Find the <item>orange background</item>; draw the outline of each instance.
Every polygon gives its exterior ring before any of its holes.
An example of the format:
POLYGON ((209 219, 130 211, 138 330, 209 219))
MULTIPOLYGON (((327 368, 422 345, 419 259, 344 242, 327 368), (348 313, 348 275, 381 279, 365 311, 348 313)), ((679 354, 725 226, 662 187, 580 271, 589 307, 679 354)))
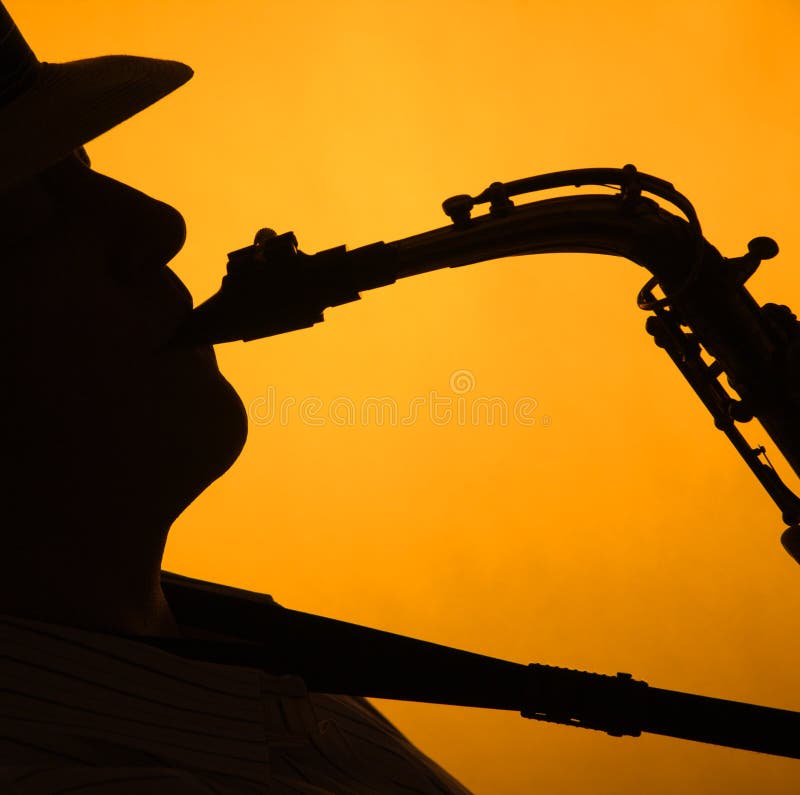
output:
MULTIPOLYGON (((537 661, 607 673, 628 670, 651 685, 800 710, 800 648, 796 642, 800 571, 779 546, 780 516, 672 365, 644 332, 634 298, 647 274, 627 261, 581 255, 554 255, 491 263, 419 277, 328 313, 328 321, 315 329, 217 349, 222 368, 249 406, 272 390, 278 400, 391 397, 401 408, 432 391, 453 396, 448 380, 455 370, 469 370, 475 386, 465 397, 535 398, 537 424, 435 423, 426 415, 407 427, 364 423, 310 426, 291 413, 288 423, 253 424, 247 448, 234 469, 200 498, 174 528, 164 565, 173 571, 271 593, 280 603, 521 662, 537 661)), ((707 238, 729 256, 739 256, 752 236, 769 234, 783 251, 749 285, 758 300, 800 305, 797 216, 800 124, 795 102, 800 54, 800 8, 788 0, 648 3, 584 0, 559 4, 518 0, 227 2, 202 1, 9 0, 8 7, 41 59, 56 61, 115 52, 177 58, 196 68, 195 80, 172 97, 89 146, 95 168, 176 205, 188 219, 189 241, 173 265, 199 299, 217 289, 228 251, 249 244, 259 226, 295 232, 304 251, 396 239, 443 225, 439 202, 454 193, 476 193, 491 183, 560 169, 632 164, 675 183, 695 204, 707 238)), ((796 793, 800 785, 800 763, 651 736, 635 740, 526 721, 515 714, 385 702, 380 704, 409 736, 477 793, 796 793)))

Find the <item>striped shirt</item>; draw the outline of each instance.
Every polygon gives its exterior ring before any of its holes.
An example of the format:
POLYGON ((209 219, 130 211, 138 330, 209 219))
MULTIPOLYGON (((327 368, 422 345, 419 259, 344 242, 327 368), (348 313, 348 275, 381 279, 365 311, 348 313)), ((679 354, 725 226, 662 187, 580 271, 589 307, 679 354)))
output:
POLYGON ((273 676, 252 668, 186 659, 134 639, 0 615, 0 791, 5 795, 238 795, 414 795, 470 795, 465 788, 423 754, 365 699, 308 693, 302 679, 292 676, 273 676))

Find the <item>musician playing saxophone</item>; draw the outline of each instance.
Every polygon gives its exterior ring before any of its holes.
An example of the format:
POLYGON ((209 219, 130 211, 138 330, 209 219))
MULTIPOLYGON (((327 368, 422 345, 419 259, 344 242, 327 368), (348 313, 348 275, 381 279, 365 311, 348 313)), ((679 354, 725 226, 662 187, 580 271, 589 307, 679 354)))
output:
POLYGON ((178 62, 119 56, 62 64, 40 64, 0 4, 0 244, 5 274, 3 432, 5 525, 0 568, 0 678, 0 789, 5 792, 45 795, 58 792, 149 793, 463 793, 467 791, 418 750, 365 699, 309 694, 299 676, 271 676, 255 668, 190 661, 136 640, 137 636, 179 637, 189 635, 162 591, 161 561, 170 526, 194 498, 233 464, 246 441, 246 419, 239 397, 218 370, 212 347, 166 345, 192 308, 191 296, 167 264, 184 245, 185 225, 177 210, 92 169, 83 144, 173 91, 190 78, 192 70, 178 62))

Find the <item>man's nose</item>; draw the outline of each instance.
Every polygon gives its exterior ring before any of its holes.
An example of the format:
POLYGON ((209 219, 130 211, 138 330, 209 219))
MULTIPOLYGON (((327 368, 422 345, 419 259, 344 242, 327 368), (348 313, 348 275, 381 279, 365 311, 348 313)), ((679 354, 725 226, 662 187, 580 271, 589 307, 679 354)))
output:
POLYGON ((176 209, 130 186, 94 171, 77 157, 72 156, 50 168, 42 175, 43 183, 55 200, 64 220, 82 229, 101 245, 107 260, 121 280, 137 280, 162 270, 184 245, 186 234, 185 220, 176 209))
POLYGON ((106 245, 106 252, 115 277, 127 283, 145 279, 155 273, 163 271, 166 265, 182 248, 186 237, 186 226, 182 215, 170 205, 130 189, 132 194, 118 199, 114 205, 107 207, 103 235, 106 245))

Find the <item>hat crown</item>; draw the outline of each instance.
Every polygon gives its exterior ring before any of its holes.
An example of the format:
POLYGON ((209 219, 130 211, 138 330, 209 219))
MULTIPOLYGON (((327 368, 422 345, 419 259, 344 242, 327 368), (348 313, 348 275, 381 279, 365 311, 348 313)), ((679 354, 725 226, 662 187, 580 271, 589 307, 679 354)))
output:
POLYGON ((17 27, 4 5, 0 1, 0 107, 6 105, 30 87, 35 79, 39 62, 17 27))

